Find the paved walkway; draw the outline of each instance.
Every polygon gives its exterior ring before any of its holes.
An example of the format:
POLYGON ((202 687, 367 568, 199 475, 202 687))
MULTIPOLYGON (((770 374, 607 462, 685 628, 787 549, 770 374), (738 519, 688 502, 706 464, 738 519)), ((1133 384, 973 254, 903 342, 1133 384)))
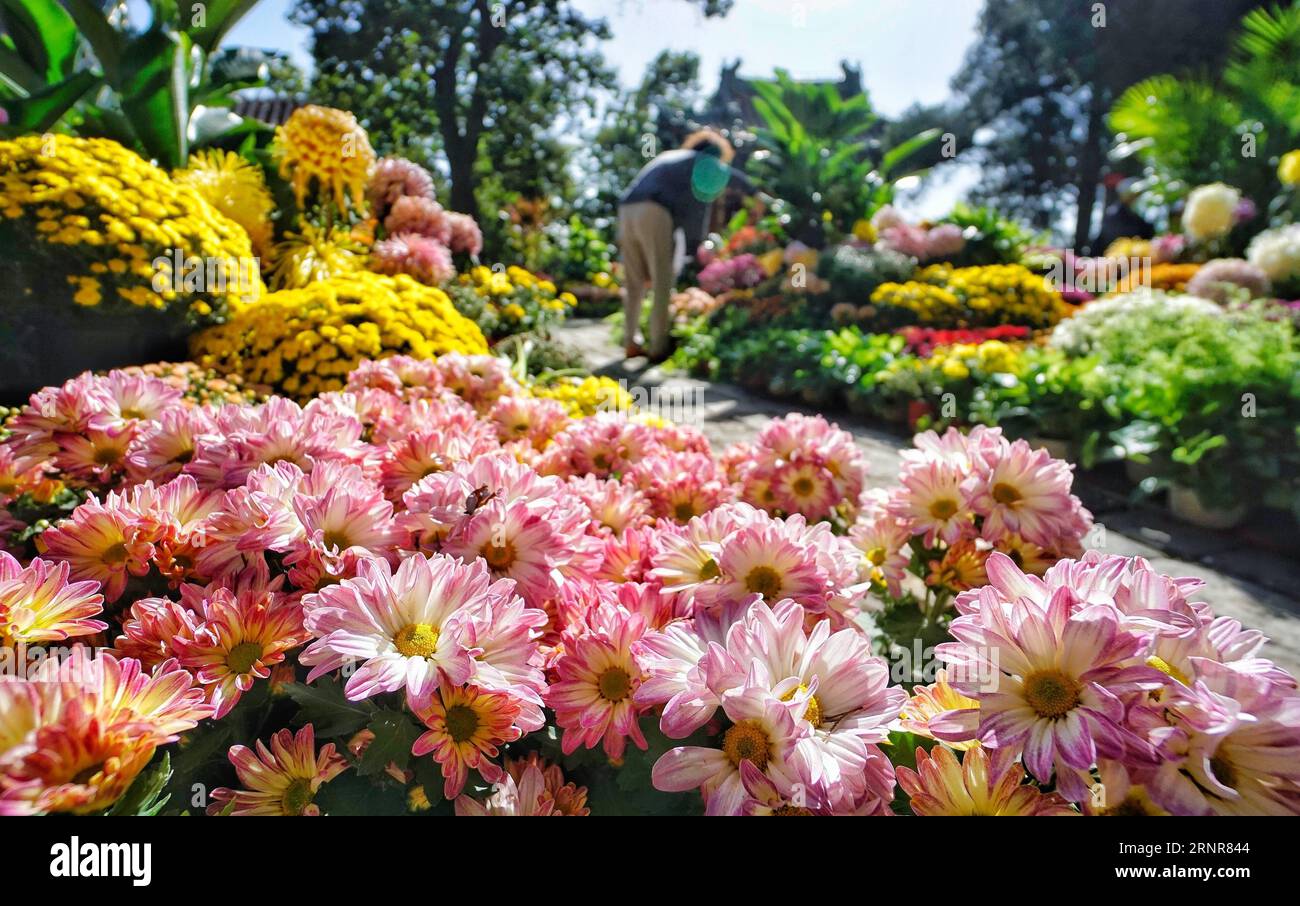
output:
MULTIPOLYGON (((1300 676, 1300 560, 1274 547, 1258 525, 1245 532, 1211 532, 1184 525, 1154 506, 1130 506, 1125 486, 1091 474, 1076 481, 1075 489, 1105 529, 1104 548, 1106 552, 1147 558, 1157 570, 1172 576, 1198 576, 1208 583, 1201 595, 1221 615, 1229 615, 1272 638, 1264 654, 1300 676)), ((701 401, 697 423, 716 447, 751 439, 769 419, 792 411, 815 412, 795 404, 764 399, 734 385, 714 384, 661 368, 628 368, 607 324, 595 319, 574 319, 558 330, 557 340, 582 352, 593 371, 627 381, 630 388, 658 389, 662 399, 701 401)), ((899 450, 908 446, 908 439, 888 430, 863 424, 847 412, 823 414, 853 434, 868 460, 872 483, 888 483, 898 474, 899 450)), ((1278 526, 1274 538, 1295 536, 1295 525, 1278 526)))

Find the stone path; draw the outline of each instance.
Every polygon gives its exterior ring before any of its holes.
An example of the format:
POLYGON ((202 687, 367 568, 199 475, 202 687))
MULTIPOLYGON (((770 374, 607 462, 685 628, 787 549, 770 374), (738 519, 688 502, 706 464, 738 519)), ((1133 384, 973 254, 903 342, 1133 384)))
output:
MULTIPOLYGON (((1147 558, 1157 570, 1172 576, 1198 576, 1208 583, 1201 595, 1221 615, 1229 615, 1271 637, 1263 654, 1300 676, 1300 560, 1263 543, 1259 532, 1269 530, 1267 526, 1234 533, 1199 530, 1176 521, 1155 506, 1130 506, 1126 488, 1091 474, 1076 481, 1075 489, 1104 528, 1104 551, 1147 558)), ((592 319, 573 319, 556 332, 559 341, 582 352, 594 372, 627 381, 630 390, 638 388, 665 401, 700 403, 687 411, 716 447, 751 439, 768 420, 791 411, 815 412, 807 407, 760 398, 739 387, 702 381, 664 368, 628 367, 606 323, 592 319)), ((864 425, 847 412, 823 414, 853 434, 868 460, 873 483, 888 483, 898 474, 899 452, 909 441, 890 430, 864 425)), ((1294 524, 1275 526, 1278 538, 1296 534, 1294 524)))

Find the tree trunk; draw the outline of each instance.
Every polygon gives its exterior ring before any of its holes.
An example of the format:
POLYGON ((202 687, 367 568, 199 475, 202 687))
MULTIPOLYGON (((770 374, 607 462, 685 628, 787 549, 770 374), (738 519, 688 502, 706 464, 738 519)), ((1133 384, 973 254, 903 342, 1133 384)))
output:
MULTIPOLYGON (((450 206, 452 210, 473 216, 476 221, 480 219, 476 195, 477 181, 474 171, 476 160, 476 149, 467 149, 459 146, 453 154, 451 144, 447 143, 447 155, 450 173, 450 206)), ((465 143, 461 140, 456 143, 463 146, 465 143)))
POLYGON ((1084 254, 1090 249, 1093 215, 1102 162, 1101 144, 1104 133, 1105 96, 1102 87, 1094 82, 1091 87, 1085 143, 1080 155, 1078 177, 1076 184, 1077 209, 1073 245, 1077 254, 1084 254))

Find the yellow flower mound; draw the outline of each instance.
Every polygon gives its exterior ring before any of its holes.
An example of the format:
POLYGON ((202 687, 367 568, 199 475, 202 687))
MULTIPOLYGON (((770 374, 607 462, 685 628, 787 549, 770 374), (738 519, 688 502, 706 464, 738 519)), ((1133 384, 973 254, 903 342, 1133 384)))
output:
POLYGON ((923 325, 935 327, 966 327, 1014 324, 1036 327, 1051 327, 1070 312, 1059 293, 1052 289, 1045 279, 1020 265, 994 265, 954 268, 945 264, 936 264, 919 270, 912 281, 905 283, 884 283, 873 292, 871 301, 875 305, 900 307, 911 311, 923 325))
POLYGON ((220 212, 243 227, 250 237, 254 249, 260 257, 269 254, 272 231, 271 218, 275 205, 261 169, 235 152, 211 149, 192 154, 187 163, 187 168, 176 171, 174 177, 178 182, 195 187, 203 197, 220 212))
POLYGON ((365 206, 364 192, 376 159, 366 133, 351 113, 337 109, 308 104, 294 111, 287 122, 277 128, 274 149, 282 177, 291 181, 299 208, 303 207, 309 192, 315 191, 329 198, 340 211, 347 211, 349 201, 360 210, 365 206))
POLYGON ((584 378, 562 377, 546 384, 536 384, 531 387, 531 395, 556 400, 564 405, 570 417, 585 417, 604 411, 629 412, 633 410, 634 397, 618 382, 606 376, 591 376, 584 378))
POLYGON ((342 389, 348 373, 363 359, 376 359, 398 354, 431 359, 447 353, 485 354, 489 348, 477 325, 457 313, 444 291, 420 283, 405 275, 390 277, 363 271, 321 281, 304 288, 270 293, 260 302, 245 308, 225 324, 201 332, 191 339, 191 353, 201 366, 241 377, 248 382, 268 385, 301 401, 323 392, 342 389))
POLYGON ((5 250, 66 277, 76 303, 87 307, 122 302, 143 308, 171 311, 200 322, 219 320, 246 295, 250 302, 264 291, 246 231, 211 205, 194 186, 182 183, 114 141, 54 135, 31 135, 0 143, 0 214, 5 219, 4 230, 17 236, 17 247, 5 250))

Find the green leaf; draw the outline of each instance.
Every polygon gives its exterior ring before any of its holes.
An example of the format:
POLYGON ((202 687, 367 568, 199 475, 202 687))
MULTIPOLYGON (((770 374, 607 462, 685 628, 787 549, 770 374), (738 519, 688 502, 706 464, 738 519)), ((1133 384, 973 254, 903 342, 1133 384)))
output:
POLYGON ((286 687, 286 693, 301 707, 295 721, 299 725, 306 723, 313 724, 316 737, 323 738, 349 735, 366 726, 374 712, 374 707, 366 702, 353 703, 345 698, 342 684, 337 678, 329 677, 309 685, 294 683, 286 687))
POLYGON ((197 26, 192 24, 184 29, 189 35, 194 44, 208 53, 212 52, 235 24, 257 4, 258 0, 206 0, 205 7, 206 13, 203 25, 197 26))
POLYGON ((60 120, 65 113, 100 82, 100 78, 93 72, 83 71, 66 80, 47 87, 24 98, 3 103, 10 119, 4 130, 10 134, 44 132, 60 120))
POLYGON ((78 42, 77 26, 57 0, 0 0, 0 14, 5 30, 13 37, 15 47, 34 71, 41 74, 49 82, 61 81, 72 73, 78 42))
POLYGON ((113 27, 98 4, 89 0, 64 0, 63 5, 76 24, 81 34, 90 45, 110 84, 117 84, 118 67, 126 44, 126 37, 113 27))
POLYGON ((129 57, 124 63, 118 88, 122 95, 122 109, 131 120, 132 126, 148 154, 156 158, 166 168, 182 167, 188 157, 188 130, 190 109, 188 96, 190 39, 187 35, 174 33, 156 27, 131 43, 129 57))
POLYGON ((368 727, 374 736, 361 757, 357 770, 361 776, 374 776, 382 773, 391 762, 403 771, 410 762, 412 745, 423 730, 415 722, 411 715, 405 712, 385 709, 375 714, 368 727))
POLYGON ((879 169, 882 174, 887 175, 900 163, 914 153, 932 142, 943 133, 939 128, 932 128, 923 131, 900 143, 891 149, 882 156, 879 169))
POLYGON ((112 816, 155 816, 169 800, 170 796, 163 792, 172 775, 170 755, 163 751, 162 756, 140 773, 127 791, 105 814, 112 816))

